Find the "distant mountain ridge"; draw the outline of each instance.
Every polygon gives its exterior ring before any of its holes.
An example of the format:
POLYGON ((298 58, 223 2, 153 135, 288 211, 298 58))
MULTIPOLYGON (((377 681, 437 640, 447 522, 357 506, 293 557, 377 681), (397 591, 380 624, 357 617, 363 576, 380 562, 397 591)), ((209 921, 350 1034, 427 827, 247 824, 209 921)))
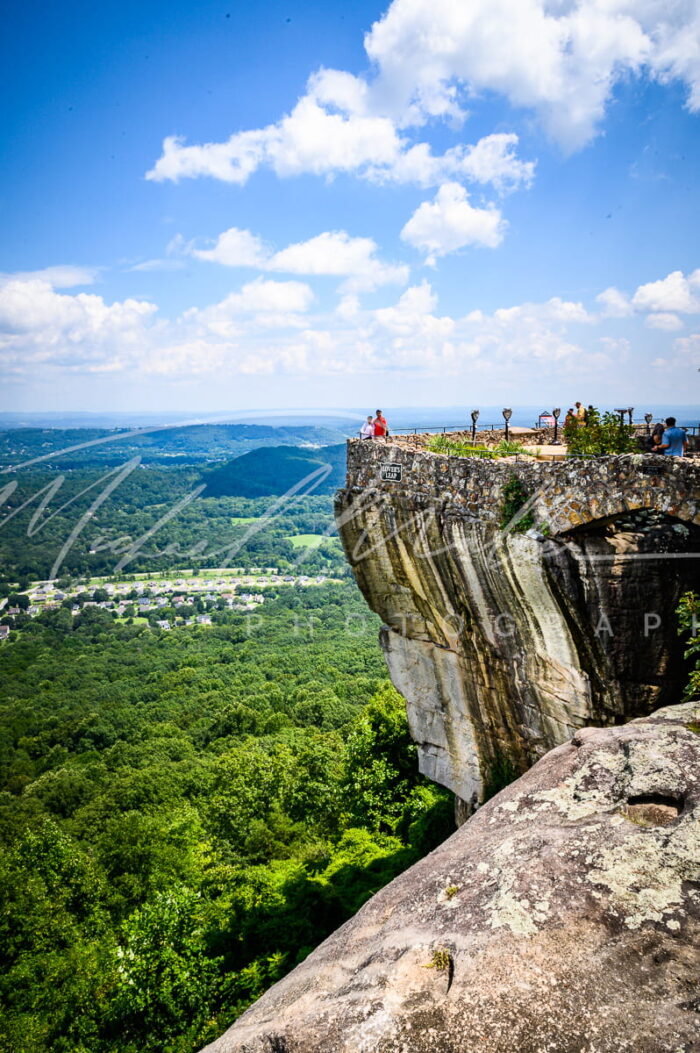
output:
POLYGON ((47 468, 82 468, 117 465, 134 456, 140 456, 145 465, 184 465, 229 460, 264 446, 315 447, 331 446, 345 439, 345 433, 334 426, 316 425, 287 425, 279 426, 247 424, 207 424, 160 428, 143 431, 114 428, 80 428, 74 429, 22 428, 0 431, 0 465, 7 466, 40 457, 46 457, 44 463, 47 468), (84 447, 67 453, 68 447, 84 447))

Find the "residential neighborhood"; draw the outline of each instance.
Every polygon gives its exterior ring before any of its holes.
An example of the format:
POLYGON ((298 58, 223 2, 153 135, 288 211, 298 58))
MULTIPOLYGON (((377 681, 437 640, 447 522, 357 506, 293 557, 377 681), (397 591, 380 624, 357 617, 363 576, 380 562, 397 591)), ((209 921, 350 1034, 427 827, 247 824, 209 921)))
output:
POLYGON ((7 598, 0 599, 0 641, 9 638, 12 626, 9 620, 21 615, 35 617, 45 611, 65 607, 75 617, 85 608, 95 607, 105 609, 121 620, 132 618, 146 620, 161 630, 169 630, 177 626, 212 626, 211 611, 231 610, 241 612, 256 610, 265 602, 265 595, 258 589, 269 586, 308 588, 334 580, 323 576, 281 575, 276 567, 254 567, 247 570, 243 568, 224 568, 200 572, 178 571, 176 575, 132 576, 126 580, 88 579, 60 588, 55 581, 37 581, 23 592, 13 595, 11 604, 7 598), (153 613, 167 608, 176 612, 175 617, 153 618, 153 613))

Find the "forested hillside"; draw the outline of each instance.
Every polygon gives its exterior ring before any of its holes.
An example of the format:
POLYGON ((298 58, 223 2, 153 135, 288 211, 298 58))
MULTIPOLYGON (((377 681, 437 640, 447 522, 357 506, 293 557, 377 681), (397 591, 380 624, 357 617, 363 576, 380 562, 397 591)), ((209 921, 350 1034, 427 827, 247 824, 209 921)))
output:
POLYGON ((403 703, 386 683, 376 639, 376 624, 349 583, 298 595, 291 590, 266 606, 263 622, 252 630, 244 615, 228 626, 158 633, 143 626, 118 626, 105 611, 90 607, 73 620, 64 609, 45 613, 0 647, 0 676, 6 697, 0 712, 2 755, 0 807, 0 952, 2 956, 3 1048, 7 1053, 56 1051, 188 1053, 219 1033, 243 1008, 353 912, 376 890, 452 830, 451 800, 416 774, 415 752, 407 733, 403 703))
POLYGON ((296 535, 329 533, 333 531, 332 501, 329 495, 319 495, 249 499, 234 497, 210 498, 198 472, 188 469, 133 469, 99 507, 90 512, 111 481, 101 473, 78 471, 60 476, 46 471, 20 473, 17 487, 0 510, 0 595, 7 595, 15 581, 25 586, 31 579, 47 579, 62 551, 57 576, 109 575, 122 560, 126 573, 153 573, 180 566, 273 565, 286 568, 303 563, 305 573, 349 574, 337 539, 330 539, 311 552, 299 553, 292 540, 296 535))
POLYGON ((343 484, 345 475, 346 446, 342 445, 326 446, 315 450, 287 447, 260 448, 210 471, 203 476, 209 496, 242 496, 247 497, 266 496, 282 494, 308 480, 303 491, 311 490, 318 494, 331 494, 343 484))

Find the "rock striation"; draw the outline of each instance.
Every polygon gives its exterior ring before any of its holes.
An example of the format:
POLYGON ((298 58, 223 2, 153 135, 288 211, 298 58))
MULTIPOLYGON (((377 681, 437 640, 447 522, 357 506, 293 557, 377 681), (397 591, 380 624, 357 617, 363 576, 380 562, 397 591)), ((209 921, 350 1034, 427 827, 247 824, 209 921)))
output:
POLYGON ((686 703, 621 727, 580 730, 569 742, 552 750, 522 777, 492 799, 440 847, 377 894, 358 913, 252 1007, 205 1053, 478 1053, 689 1053, 700 1050, 700 707, 686 703))
POLYGON ((336 517, 347 556, 368 605, 383 618, 382 643, 393 682, 406 699, 411 732, 418 745, 421 771, 451 790, 464 802, 467 815, 495 787, 521 771, 584 725, 618 725, 679 699, 686 676, 682 642, 677 635, 675 609, 683 590, 700 588, 700 461, 641 454, 545 463, 530 457, 486 461, 444 455, 393 443, 350 441, 346 487, 336 496, 336 517))

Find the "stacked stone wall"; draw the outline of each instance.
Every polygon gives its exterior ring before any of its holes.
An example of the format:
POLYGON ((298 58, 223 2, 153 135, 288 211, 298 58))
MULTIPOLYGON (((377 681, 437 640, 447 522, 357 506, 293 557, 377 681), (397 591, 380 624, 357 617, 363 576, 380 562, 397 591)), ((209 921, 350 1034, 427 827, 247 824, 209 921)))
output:
POLYGON ((560 462, 539 460, 526 454, 500 459, 461 457, 408 448, 395 442, 349 440, 346 490, 367 490, 419 498, 483 522, 501 522, 504 486, 515 475, 527 495, 532 498, 535 517, 552 533, 562 533, 591 522, 647 508, 700 526, 700 463, 694 460, 647 454, 632 454, 588 459, 573 458, 560 462), (388 468, 397 464, 400 471, 388 468))

